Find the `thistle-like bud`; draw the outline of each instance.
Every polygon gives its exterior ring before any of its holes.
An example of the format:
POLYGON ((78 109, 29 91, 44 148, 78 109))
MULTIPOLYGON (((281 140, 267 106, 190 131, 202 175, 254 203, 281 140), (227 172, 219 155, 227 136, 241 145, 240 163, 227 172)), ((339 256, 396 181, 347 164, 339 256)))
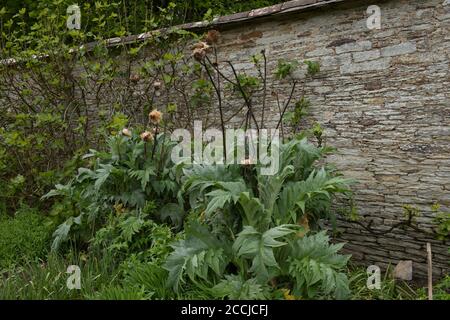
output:
POLYGON ((155 82, 154 80, 153 86, 155 90, 160 90, 162 85, 161 81, 157 80, 155 82))
POLYGON ((144 131, 144 132, 140 134, 140 138, 144 141, 146 142, 154 140, 153 139, 153 135, 152 133, 148 131, 144 131))
POLYGON ((140 76, 137 74, 132 74, 130 77, 130 81, 134 83, 136 83, 140 80, 140 76))
POLYGON ((220 34, 219 31, 215 30, 209 30, 205 38, 205 42, 210 45, 215 44, 219 41, 220 34))
POLYGON ((149 120, 154 124, 159 124, 161 121, 162 117, 162 113, 156 109, 154 110, 152 110, 149 114, 149 120))
POLYGON ((211 50, 211 48, 207 43, 203 42, 199 42, 193 46, 193 57, 198 61, 202 61, 205 57, 207 53, 211 50))
POLYGON ((131 131, 127 128, 124 128, 122 131, 122 135, 129 137, 133 136, 132 135, 131 131))

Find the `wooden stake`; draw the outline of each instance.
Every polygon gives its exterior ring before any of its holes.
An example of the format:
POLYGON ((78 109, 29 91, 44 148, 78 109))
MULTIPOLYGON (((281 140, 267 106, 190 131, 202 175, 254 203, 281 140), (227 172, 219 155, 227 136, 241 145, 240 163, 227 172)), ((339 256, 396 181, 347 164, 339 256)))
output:
POLYGON ((427 247, 428 265, 428 300, 433 300, 432 275, 432 257, 431 244, 429 243, 427 243, 427 247))

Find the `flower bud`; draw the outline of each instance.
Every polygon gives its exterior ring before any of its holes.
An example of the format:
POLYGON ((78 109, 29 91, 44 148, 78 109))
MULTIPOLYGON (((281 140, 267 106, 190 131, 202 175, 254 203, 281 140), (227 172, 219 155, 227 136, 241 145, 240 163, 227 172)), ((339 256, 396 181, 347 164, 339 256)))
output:
POLYGON ((152 110, 149 114, 149 120, 154 124, 159 124, 161 121, 162 117, 162 113, 156 109, 154 110, 152 110))
POLYGON ((142 133, 141 132, 140 138, 144 141, 146 142, 154 140, 153 139, 153 134, 151 132, 147 131, 146 131, 142 133))
POLYGON ((131 131, 127 128, 124 128, 122 131, 122 135, 129 137, 133 136, 132 135, 131 131))

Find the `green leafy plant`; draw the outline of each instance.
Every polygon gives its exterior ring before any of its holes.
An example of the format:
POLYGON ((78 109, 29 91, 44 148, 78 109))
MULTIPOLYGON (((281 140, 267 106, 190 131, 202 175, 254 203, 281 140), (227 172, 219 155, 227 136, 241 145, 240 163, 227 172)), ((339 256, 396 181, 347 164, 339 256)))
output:
POLYGON ((436 231, 438 240, 445 240, 449 238, 450 236, 450 212, 446 212, 441 210, 439 204, 436 204, 432 206, 432 210, 435 214, 434 222, 437 226, 436 231))
POLYGON ((221 280, 218 284, 213 287, 211 291, 216 298, 226 298, 232 300, 253 300, 268 299, 270 295, 269 294, 269 287, 261 285, 256 279, 252 278, 246 280, 239 275, 225 275, 225 278, 221 280))
POLYGON ((97 231, 94 237, 91 241, 92 250, 99 251, 107 250, 110 254, 119 258, 125 258, 133 254, 137 254, 146 259, 155 261, 165 258, 169 251, 169 243, 175 238, 169 226, 163 224, 159 224, 150 219, 146 213, 137 214, 133 212, 125 212, 118 215, 111 215, 107 220, 106 225, 97 231))
POLYGON ((307 71, 309 75, 313 76, 320 72, 320 65, 318 62, 306 60, 306 61, 303 62, 307 65, 307 71))
POLYGON ((145 294, 142 289, 134 287, 110 286, 106 286, 99 291, 93 296, 88 298, 96 299, 101 300, 143 300, 150 299, 152 295, 145 294))
POLYGON ((191 215, 200 214, 192 219, 191 227, 186 228, 185 238, 173 244, 174 251, 168 256, 165 267, 169 272, 168 285, 173 287, 176 292, 184 291, 180 284, 189 285, 186 280, 200 288, 203 282, 217 286, 213 293, 223 297, 236 296, 226 292, 229 287, 242 285, 243 297, 254 294, 259 297, 266 296, 263 289, 272 281, 284 283, 290 279, 296 282, 296 292, 301 293, 307 298, 330 295, 342 298, 348 297, 347 277, 339 271, 346 266, 349 257, 336 254, 343 245, 328 245, 329 238, 322 233, 307 239, 306 234, 312 229, 319 229, 319 220, 332 218, 331 201, 333 194, 349 192, 347 186, 348 181, 339 176, 331 169, 326 167, 316 168, 315 164, 329 149, 316 147, 303 138, 284 144, 280 149, 280 167, 284 169, 272 176, 261 175, 259 165, 251 165, 240 167, 235 165, 221 166, 195 166, 189 169, 186 167, 183 190, 189 194, 193 210, 191 215), (300 247, 309 244, 310 251, 302 251, 300 247), (292 252, 296 260, 289 260, 287 252, 292 252), (317 255, 311 254, 310 265, 307 255, 311 250, 317 255), (294 241, 305 236, 305 243, 294 241), (303 283, 301 278, 305 274, 308 278, 303 283))
MULTIPOLYGON (((433 285, 433 300, 450 300, 450 275, 446 274, 439 282, 433 285)), ((427 300, 428 298, 428 293, 426 288, 418 288, 417 293, 418 299, 427 300)))
POLYGON ((310 298, 319 295, 325 296, 331 295, 337 299, 344 299, 350 297, 349 282, 344 270, 351 255, 341 255, 337 253, 343 246, 343 244, 329 244, 329 238, 324 231, 314 235, 308 236, 298 239, 292 244, 288 259, 289 263, 288 273, 295 279, 293 294, 310 298))
MULTIPOLYGON (((157 139, 149 142, 143 140, 135 133, 130 137, 121 134, 113 136, 108 140, 109 152, 100 152, 93 150, 83 158, 91 160, 92 168, 78 168, 78 174, 67 185, 58 185, 43 197, 44 199, 57 196, 61 198, 63 206, 67 208, 70 213, 70 217, 58 227, 54 234, 53 249, 57 250, 61 243, 71 238, 71 231, 76 231, 73 240, 87 242, 106 221, 108 216, 116 214, 124 214, 128 218, 120 220, 121 239, 129 242, 135 233, 139 232, 145 223, 144 219, 149 209, 149 202, 145 199, 153 199, 155 206, 161 209, 162 215, 152 217, 163 221, 168 218, 179 226, 183 212, 183 201, 177 181, 181 176, 182 164, 174 166, 170 160, 170 154, 173 143, 167 140, 163 135, 159 135, 157 139), (167 208, 170 204, 169 213, 167 208)), ((151 210, 154 214, 158 210, 151 210)))
POLYGON ((140 288, 144 293, 145 295, 149 296, 153 299, 172 299, 176 297, 173 290, 169 287, 166 284, 168 276, 168 271, 163 268, 159 262, 148 262, 137 259, 133 256, 132 256, 122 263, 123 280, 122 282, 124 287, 140 288))
POLYGON ((178 292, 181 284, 185 282, 185 275, 187 275, 191 281, 195 282, 197 278, 207 281, 216 277, 221 277, 229 260, 227 253, 223 248, 223 244, 208 232, 204 227, 198 226, 192 226, 186 231, 187 238, 177 242, 172 245, 173 251, 168 257, 163 267, 169 272, 167 284, 173 287, 176 292, 178 292))
POLYGON ((276 78, 281 79, 283 79, 289 76, 292 76, 293 72, 297 69, 298 65, 299 65, 297 61, 292 61, 280 60, 279 59, 277 68, 274 73, 276 78))

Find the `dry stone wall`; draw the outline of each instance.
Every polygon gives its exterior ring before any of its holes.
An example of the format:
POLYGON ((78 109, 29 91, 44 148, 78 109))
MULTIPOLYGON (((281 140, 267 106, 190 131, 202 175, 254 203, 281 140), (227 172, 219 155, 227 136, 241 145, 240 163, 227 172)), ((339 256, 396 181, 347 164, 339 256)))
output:
MULTIPOLYGON (((431 228, 433 216, 430 206, 437 201, 445 209, 450 209, 450 76, 449 68, 450 48, 450 5, 443 5, 443 0, 397 0, 393 1, 346 1, 315 9, 274 16, 221 26, 222 40, 218 50, 220 60, 233 60, 239 70, 251 69, 250 56, 265 49, 271 60, 269 68, 274 68, 277 59, 314 60, 321 63, 321 73, 311 81, 307 82, 306 91, 312 103, 308 122, 319 122, 324 127, 326 143, 338 148, 339 153, 329 158, 346 176, 359 180, 354 188, 357 207, 364 221, 373 220, 376 230, 385 230, 403 218, 403 205, 408 204, 419 207, 424 215, 417 219, 420 228, 431 228), (381 29, 369 30, 367 26, 367 6, 377 4, 381 10, 381 29)), ((438 276, 449 270, 448 244, 428 238, 413 230, 397 230, 382 236, 376 236, 355 225, 341 221, 338 226, 343 232, 339 239, 347 241, 346 250, 353 253, 355 259, 366 265, 377 264, 384 268, 390 263, 395 265, 399 260, 413 260, 415 275, 426 275, 426 242, 432 242, 434 271, 438 276)), ((273 115, 272 119, 276 124, 278 113, 274 101, 269 101, 273 115)))

